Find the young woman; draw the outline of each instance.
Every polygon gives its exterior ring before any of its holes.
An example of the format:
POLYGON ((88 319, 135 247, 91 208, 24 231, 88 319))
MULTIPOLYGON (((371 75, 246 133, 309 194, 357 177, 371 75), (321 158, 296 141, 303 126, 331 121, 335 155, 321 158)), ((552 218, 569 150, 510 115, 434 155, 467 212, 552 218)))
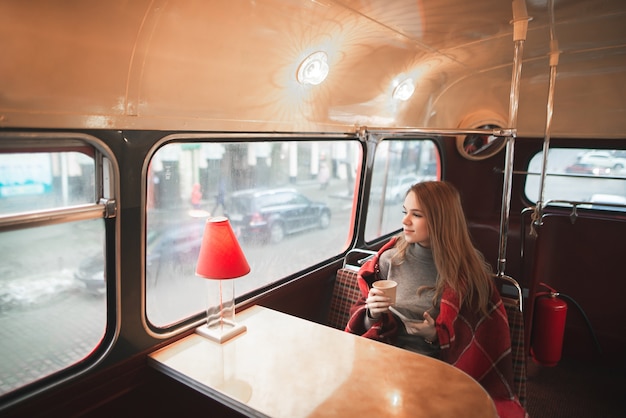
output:
POLYGON ((524 411, 514 395, 510 335, 506 312, 493 282, 492 271, 482 255, 472 244, 458 191, 452 184, 442 181, 417 183, 409 189, 404 201, 403 230, 399 236, 392 239, 358 271, 362 297, 351 309, 351 315, 346 331, 392 344, 409 350, 439 358, 462 369, 480 382, 495 400, 500 416, 525 416, 524 411), (381 290, 372 287, 373 281, 386 279, 398 282, 396 300, 394 306, 381 290))

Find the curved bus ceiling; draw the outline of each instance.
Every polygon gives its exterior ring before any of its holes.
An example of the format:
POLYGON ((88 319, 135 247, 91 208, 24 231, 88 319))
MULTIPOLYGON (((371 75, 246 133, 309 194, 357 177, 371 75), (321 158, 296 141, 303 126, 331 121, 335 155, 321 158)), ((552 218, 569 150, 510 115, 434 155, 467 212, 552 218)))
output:
MULTIPOLYGON (((514 55, 512 2, 504 0, 227 0, 219 1, 113 0, 0 0, 0 127, 227 130, 234 131, 354 131, 357 126, 446 128, 473 127, 483 115, 498 116, 507 122, 514 55), (329 76, 318 86, 302 86, 295 80, 299 64, 307 55, 320 49, 328 54, 329 76), (416 91, 408 101, 392 100, 393 83, 411 76, 416 91)), ((550 39, 556 37, 560 54, 557 69, 552 135, 574 136, 625 137, 626 124, 626 2, 622 0, 526 0, 529 23, 524 46, 519 99, 518 136, 544 136, 549 77, 550 39)))

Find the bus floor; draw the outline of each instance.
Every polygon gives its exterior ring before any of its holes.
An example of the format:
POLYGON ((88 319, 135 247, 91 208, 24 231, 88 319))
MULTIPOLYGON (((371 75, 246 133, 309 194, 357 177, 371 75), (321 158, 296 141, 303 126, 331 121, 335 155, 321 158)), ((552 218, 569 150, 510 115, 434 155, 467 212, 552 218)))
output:
POLYGON ((593 364, 563 358, 555 367, 544 367, 538 365, 529 359, 527 365, 527 403, 526 408, 530 418, 577 418, 600 417, 605 418, 626 416, 626 369, 609 367, 603 364, 593 364))

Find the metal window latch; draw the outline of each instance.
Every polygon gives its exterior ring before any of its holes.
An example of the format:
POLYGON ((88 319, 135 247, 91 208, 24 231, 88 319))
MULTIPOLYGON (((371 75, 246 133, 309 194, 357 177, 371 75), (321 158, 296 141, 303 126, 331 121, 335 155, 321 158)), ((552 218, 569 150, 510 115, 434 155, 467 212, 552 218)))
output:
POLYGON ((99 200, 99 204, 104 206, 104 217, 108 219, 116 217, 117 209, 116 201, 113 199, 111 199, 102 198, 99 200))
POLYGON ((575 204, 573 204, 572 209, 572 211, 569 216, 570 218, 571 223, 574 224, 576 220, 578 215, 577 212, 577 205, 575 204))

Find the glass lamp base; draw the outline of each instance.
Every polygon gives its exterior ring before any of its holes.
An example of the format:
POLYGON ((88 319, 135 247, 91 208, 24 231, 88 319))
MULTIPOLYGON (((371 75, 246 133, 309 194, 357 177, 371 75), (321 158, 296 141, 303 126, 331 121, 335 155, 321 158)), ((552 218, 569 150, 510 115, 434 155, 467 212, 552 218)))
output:
POLYGON ((195 332, 200 335, 213 341, 220 343, 220 344, 246 331, 246 326, 242 324, 225 324, 209 328, 206 324, 196 328, 195 332))

